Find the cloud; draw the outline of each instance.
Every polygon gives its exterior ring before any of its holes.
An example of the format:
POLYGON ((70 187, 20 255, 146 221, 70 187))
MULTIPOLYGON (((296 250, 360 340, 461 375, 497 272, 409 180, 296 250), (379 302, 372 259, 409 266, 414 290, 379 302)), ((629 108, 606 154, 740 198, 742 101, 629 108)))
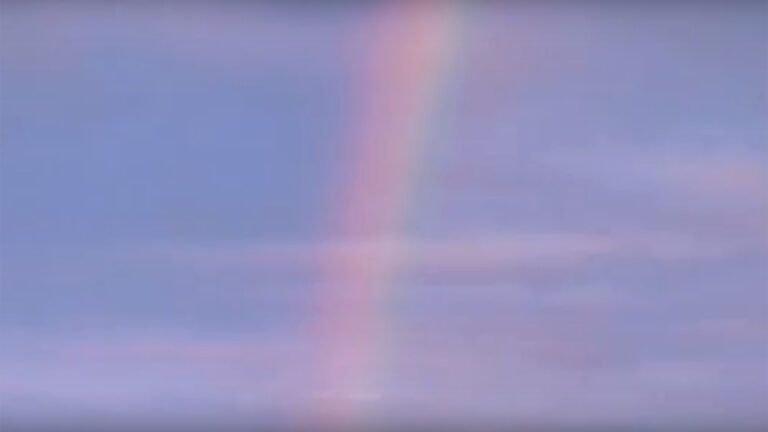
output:
POLYGON ((577 265, 594 258, 622 258, 653 259, 669 262, 688 260, 721 258, 753 245, 712 239, 690 237, 669 232, 647 232, 640 231, 608 235, 559 232, 502 232, 428 239, 396 236, 373 238, 322 240, 314 242, 267 242, 216 244, 158 244, 142 251, 158 258, 171 259, 178 262, 206 266, 249 266, 253 268, 294 269, 336 261, 361 262, 380 260, 394 260, 400 267, 418 270, 518 268, 528 266, 560 267, 577 265))
POLYGON ((551 349, 567 350, 579 347, 564 340, 549 340, 534 329, 513 329, 509 338, 480 344, 441 337, 429 331, 414 339, 405 334, 380 363, 378 390, 348 394, 320 391, 310 385, 314 357, 296 346, 279 341, 207 340, 178 337, 139 336, 113 341, 59 341, 59 347, 44 359, 26 356, 23 362, 4 361, 0 398, 6 408, 6 415, 31 416, 42 407, 48 420, 76 415, 87 419, 105 415, 111 418, 140 415, 149 422, 166 416, 177 418, 246 420, 255 415, 284 421, 304 416, 317 400, 329 399, 371 405, 373 419, 434 422, 479 420, 509 424, 529 421, 536 425, 564 422, 575 424, 659 424, 708 422, 729 422, 735 425, 766 421, 759 407, 767 393, 753 377, 764 375, 763 363, 754 359, 690 358, 667 356, 593 367, 525 358, 527 344, 554 344, 551 349))
POLYGON ((240 421, 254 414, 266 419, 275 411, 299 405, 306 399, 306 381, 311 365, 308 361, 307 346, 294 338, 290 340, 224 340, 147 334, 110 340, 103 339, 95 340, 64 339, 6 344, 6 351, 13 350, 16 354, 0 361, 0 400, 7 409, 3 411, 7 418, 37 416, 46 421, 77 416, 89 421, 105 416, 111 420, 124 415, 135 416, 151 421, 165 417, 178 418, 221 419, 234 415, 240 421), (35 347, 45 347, 47 354, 41 357, 33 354, 35 347), (35 413, 35 407, 44 411, 35 413))

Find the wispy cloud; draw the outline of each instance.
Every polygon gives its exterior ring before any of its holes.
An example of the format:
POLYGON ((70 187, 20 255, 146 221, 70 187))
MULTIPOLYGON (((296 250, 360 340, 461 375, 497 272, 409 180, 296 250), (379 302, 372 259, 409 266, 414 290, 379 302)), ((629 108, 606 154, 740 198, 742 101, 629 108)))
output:
POLYGON ((574 265, 593 258, 636 258, 669 261, 723 257, 755 245, 738 240, 732 242, 686 236, 668 232, 631 232, 609 235, 556 232, 552 233, 524 232, 491 233, 439 239, 400 237, 336 240, 322 240, 314 242, 266 242, 215 244, 159 244, 143 250, 155 256, 201 265, 224 266, 228 265, 281 268, 297 268, 318 263, 324 260, 375 260, 393 256, 400 265, 410 268, 459 268, 538 265, 551 266, 574 265))

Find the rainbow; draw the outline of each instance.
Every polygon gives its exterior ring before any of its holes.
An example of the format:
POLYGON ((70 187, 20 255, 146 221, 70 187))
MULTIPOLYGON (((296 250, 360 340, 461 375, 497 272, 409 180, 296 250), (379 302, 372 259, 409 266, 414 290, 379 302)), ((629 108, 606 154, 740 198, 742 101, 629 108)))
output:
POLYGON ((321 259, 321 270, 326 286, 318 299, 318 320, 315 327, 319 356, 316 376, 322 396, 315 398, 312 409, 315 428, 338 430, 365 419, 366 411, 363 400, 375 398, 377 393, 376 383, 377 361, 382 358, 386 335, 386 316, 380 309, 397 273, 402 251, 395 239, 404 232, 405 218, 427 140, 434 127, 434 117, 450 74, 450 58, 455 49, 459 32, 459 2, 443 1, 395 2, 378 12, 374 41, 367 59, 359 109, 353 114, 346 148, 350 149, 344 173, 345 181, 331 229, 338 240, 372 245, 364 254, 329 254, 321 259))

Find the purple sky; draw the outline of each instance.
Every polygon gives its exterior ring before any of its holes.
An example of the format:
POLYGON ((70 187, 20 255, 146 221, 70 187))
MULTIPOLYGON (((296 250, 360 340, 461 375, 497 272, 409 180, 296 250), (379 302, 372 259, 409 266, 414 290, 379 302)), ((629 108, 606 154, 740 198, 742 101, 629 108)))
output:
POLYGON ((391 241, 404 246, 407 256, 382 308, 389 337, 377 371, 380 391, 359 398, 373 424, 464 422, 495 425, 629 425, 667 428, 767 426, 768 378, 768 7, 761 1, 705 2, 477 2, 463 6, 451 65, 419 167, 406 227, 392 239, 336 239, 328 229, 329 217, 339 205, 338 172, 344 172, 345 132, 352 126, 370 27, 380 7, 232 2, 58 2, 3 1, 0 17, 0 83, 2 158, 2 282, 0 312, 0 416, 10 424, 56 424, 100 421, 266 423, 295 422, 324 391, 310 386, 316 355, 311 328, 316 305, 330 281, 317 274, 316 256, 373 254, 391 241))

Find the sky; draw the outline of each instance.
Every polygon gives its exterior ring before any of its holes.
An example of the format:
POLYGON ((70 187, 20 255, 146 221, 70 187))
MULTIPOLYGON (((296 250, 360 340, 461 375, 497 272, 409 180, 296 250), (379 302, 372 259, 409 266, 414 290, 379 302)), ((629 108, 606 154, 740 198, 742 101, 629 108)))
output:
POLYGON ((768 87, 768 6, 764 1, 700 2, 335 2, 7 1, 0 5, 0 375, 0 420, 10 428, 61 428, 86 425, 192 425, 309 427, 314 430, 413 425, 462 425, 510 428, 646 428, 650 430, 753 430, 768 426, 768 87))

